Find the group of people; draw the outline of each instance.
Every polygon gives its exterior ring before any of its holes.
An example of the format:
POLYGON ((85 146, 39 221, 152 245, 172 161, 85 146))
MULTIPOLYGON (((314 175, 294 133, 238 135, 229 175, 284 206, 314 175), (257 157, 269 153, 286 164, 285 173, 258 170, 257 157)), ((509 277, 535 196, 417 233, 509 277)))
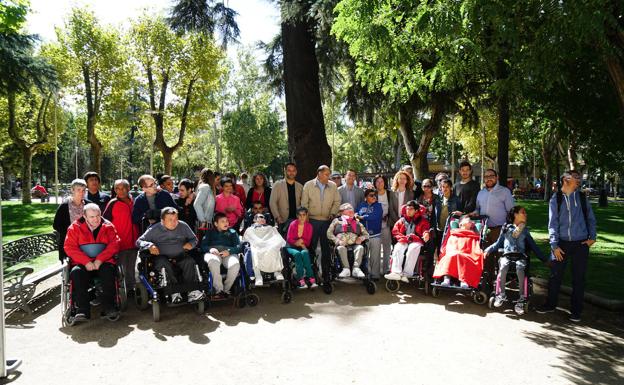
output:
MULTIPOLYGON (((571 321, 580 320, 584 291, 584 277, 590 247, 596 240, 596 222, 587 198, 578 190, 580 175, 573 170, 562 176, 563 188, 550 201, 549 230, 552 258, 544 257, 528 231, 526 209, 515 205, 509 189, 499 184, 497 172, 492 169, 485 170, 483 188, 472 178, 472 165, 464 160, 459 167, 460 181, 454 186, 449 174, 441 173, 434 178, 415 181, 411 166, 405 166, 393 176, 391 185, 385 175, 377 175, 363 187, 358 186, 356 170, 348 170, 344 175, 334 175, 328 166, 319 166, 315 178, 302 185, 297 180, 297 167, 293 162, 284 165, 284 178, 269 186, 267 177, 261 173, 254 174, 249 186, 244 179, 238 182, 235 174, 221 174, 203 168, 197 182, 183 178, 177 185, 177 194, 172 177, 144 175, 137 180, 142 192, 135 198, 131 195, 129 182, 123 179, 114 182, 114 198, 100 191, 100 177, 92 171, 71 183, 71 198, 58 207, 53 226, 59 233, 60 258, 71 261, 74 297, 80 319, 89 319, 88 276, 98 274, 105 280, 110 279, 110 265, 122 263, 127 287, 134 288, 137 251, 151 253, 157 265, 171 274, 171 258, 183 270, 183 280, 195 280, 193 251, 199 254, 213 275, 215 296, 228 296, 240 268, 238 254, 245 253, 244 263, 258 286, 263 285, 263 273, 271 273, 277 281, 284 280, 281 249, 294 261, 294 281, 301 287, 317 287, 313 266, 319 259, 322 276, 325 280, 335 251, 342 267, 338 277, 362 278, 366 244, 369 278, 407 281, 412 276, 419 257, 426 250, 438 257, 433 276, 446 286, 457 280, 461 286, 471 287, 481 271, 499 265, 499 279, 504 282, 510 262, 509 258, 492 258, 500 250, 524 254, 530 250, 551 265, 548 301, 538 312, 554 311, 563 272, 568 260, 572 260, 573 286, 571 321), (470 218, 476 216, 488 217, 485 247, 476 261, 467 262, 462 247, 475 240, 470 218), (460 226, 449 234, 460 241, 452 247, 441 243, 449 216, 461 216, 460 226), (81 251, 80 245, 101 242, 107 247, 93 259, 81 251), (221 265, 227 270, 224 282, 220 276, 221 265), (353 262, 348 259, 348 251, 353 252, 353 262)), ((112 318, 116 315, 109 284, 104 285, 103 316, 112 318)), ((525 260, 514 261, 519 279, 524 274, 525 260)), ((505 291, 497 292, 495 306, 501 306, 505 299, 505 291)), ((199 291, 188 293, 188 301, 200 300, 203 294, 199 291)), ((171 302, 183 301, 179 292, 171 296, 171 302)), ((520 290, 520 299, 527 295, 520 290)))

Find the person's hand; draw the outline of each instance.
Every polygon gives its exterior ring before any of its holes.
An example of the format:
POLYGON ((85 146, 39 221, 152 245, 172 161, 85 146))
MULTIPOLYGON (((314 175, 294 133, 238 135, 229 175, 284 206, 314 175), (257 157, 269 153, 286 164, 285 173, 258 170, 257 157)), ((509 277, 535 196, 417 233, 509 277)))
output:
POLYGON ((154 245, 153 245, 148 249, 150 253, 150 254, 155 255, 159 255, 160 253, 158 247, 154 245))
POLYGON ((94 264, 94 268, 95 270, 99 270, 100 266, 102 265, 102 261, 97 259, 92 263, 94 264))
POLYGON ((230 254, 229 250, 225 250, 220 253, 220 254, 222 257, 226 257, 230 256, 230 254))
POLYGON ((347 244, 346 240, 340 239, 342 240, 338 240, 340 241, 338 242, 340 246, 345 246, 346 248, 347 244))
POLYGON ((89 263, 85 264, 85 267, 87 271, 92 271, 96 269, 94 263, 92 262, 87 262, 89 263))
POLYGON ((557 247, 553 252, 554 255, 556 260, 558 261, 562 261, 564 258, 565 253, 561 248, 557 247))
POLYGON ((461 211, 455 211, 451 213, 453 214, 451 215, 460 216, 463 214, 461 211))
POLYGON ((360 237, 356 238, 355 243, 355 244, 360 245, 362 244, 362 239, 363 238, 360 237))
POLYGON ((592 245, 597 241, 595 240, 589 239, 587 240, 582 242, 582 244, 584 244, 588 246, 588 247, 592 247, 592 245))
POLYGON ((423 240, 426 242, 428 242, 430 238, 430 234, 429 232, 425 232, 423 235, 423 240))
POLYGON ((188 242, 183 245, 183 249, 188 251, 189 250, 193 249, 193 246, 188 242))
POLYGON ((219 251, 217 251, 219 250, 215 248, 211 248, 209 251, 211 254, 216 255, 220 255, 219 251))

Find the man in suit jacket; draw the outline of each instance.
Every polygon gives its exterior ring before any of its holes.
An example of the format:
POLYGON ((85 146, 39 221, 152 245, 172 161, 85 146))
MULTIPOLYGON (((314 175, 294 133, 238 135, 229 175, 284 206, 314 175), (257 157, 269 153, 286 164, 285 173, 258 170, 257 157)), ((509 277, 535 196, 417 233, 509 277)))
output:
POLYGON ((288 226, 292 220, 296 219, 296 210, 300 207, 303 189, 303 185, 295 180, 297 173, 297 166, 293 163, 287 163, 284 168, 284 172, 285 178, 275 183, 273 187, 269 202, 270 211, 274 218, 279 229, 282 234, 286 234, 288 226))
POLYGON ((345 184, 337 188, 341 198, 341 204, 347 203, 351 204, 354 208, 358 207, 364 200, 364 193, 362 189, 358 187, 355 183, 357 179, 357 175, 355 171, 351 169, 348 169, 345 175, 345 184))

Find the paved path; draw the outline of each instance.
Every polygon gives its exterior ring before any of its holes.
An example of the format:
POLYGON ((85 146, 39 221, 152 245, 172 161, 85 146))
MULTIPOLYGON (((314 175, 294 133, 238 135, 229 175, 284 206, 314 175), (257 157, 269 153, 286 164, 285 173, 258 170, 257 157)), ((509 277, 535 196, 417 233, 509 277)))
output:
POLYGON ((373 296, 366 294, 362 286, 351 284, 338 284, 333 294, 328 296, 319 290, 296 292, 292 304, 281 305, 277 289, 258 290, 262 302, 256 308, 234 309, 222 303, 200 317, 189 307, 164 309, 161 322, 153 324, 150 311, 140 312, 133 307, 116 324, 101 319, 72 328, 60 328, 59 281, 50 280, 48 287, 36 302, 39 308, 34 319, 17 314, 8 318, 7 343, 9 355, 21 357, 24 362, 12 384, 253 384, 466 384, 489 383, 514 384, 621 384, 624 377, 624 324, 622 315, 589 308, 581 325, 570 324, 563 311, 544 316, 532 313, 519 319, 511 312, 495 312, 472 303, 467 298, 442 294, 439 298, 428 297, 410 286, 398 294, 387 293, 383 288, 373 296))

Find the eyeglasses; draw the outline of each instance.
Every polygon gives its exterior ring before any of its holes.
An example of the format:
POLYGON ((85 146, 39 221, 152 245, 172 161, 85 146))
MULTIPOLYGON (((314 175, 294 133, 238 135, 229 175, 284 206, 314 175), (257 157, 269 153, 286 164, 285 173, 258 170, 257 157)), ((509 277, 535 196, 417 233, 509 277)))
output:
POLYGON ((366 197, 371 198, 376 198, 377 197, 376 194, 370 194, 366 197))
POLYGON ((484 175, 484 178, 489 179, 495 179, 496 177, 496 175, 491 174, 489 175, 484 175))
POLYGON ((146 185, 143 187, 148 188, 153 188, 155 187, 155 183, 153 183, 149 185, 146 185))
POLYGON ((424 185, 421 187, 426 188, 432 188, 432 186, 430 185, 424 185))

